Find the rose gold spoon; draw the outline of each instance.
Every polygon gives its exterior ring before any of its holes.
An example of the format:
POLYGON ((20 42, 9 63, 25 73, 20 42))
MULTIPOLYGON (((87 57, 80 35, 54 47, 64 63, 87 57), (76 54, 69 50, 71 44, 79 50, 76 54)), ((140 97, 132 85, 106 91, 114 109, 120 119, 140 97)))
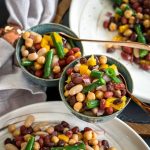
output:
POLYGON ((137 98, 133 95, 132 95, 128 89, 126 81, 122 74, 119 74, 120 77, 123 81, 126 87, 127 94, 131 99, 132 100, 146 112, 150 114, 150 106, 142 102, 137 98))
POLYGON ((97 42, 107 44, 109 44, 121 46, 125 46, 134 48, 143 49, 150 51, 150 45, 142 43, 134 42, 120 41, 110 41, 98 40, 86 39, 82 39, 74 37, 62 32, 59 32, 59 34, 65 37, 69 38, 73 40, 79 41, 92 42, 97 42))

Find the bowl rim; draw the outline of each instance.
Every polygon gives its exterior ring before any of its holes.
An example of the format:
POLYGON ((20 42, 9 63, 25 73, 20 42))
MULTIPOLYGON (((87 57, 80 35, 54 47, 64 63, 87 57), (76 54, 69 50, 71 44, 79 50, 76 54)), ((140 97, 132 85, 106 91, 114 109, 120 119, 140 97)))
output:
POLYGON ((128 70, 122 63, 115 59, 106 55, 100 54, 90 54, 92 55, 88 55, 82 56, 82 57, 75 60, 68 65, 63 71, 60 78, 59 83, 59 93, 61 97, 62 100, 70 111, 72 111, 73 114, 76 114, 81 117, 87 118, 93 120, 99 120, 101 118, 110 118, 110 116, 114 116, 115 117, 119 114, 117 113, 121 113, 129 103, 131 99, 130 97, 129 97, 127 102, 124 108, 110 115, 102 116, 89 116, 76 111, 70 106, 66 100, 66 98, 64 96, 63 92, 61 92, 61 83, 66 71, 69 67, 70 66, 81 59, 81 58, 85 57, 89 57, 93 55, 96 56, 106 56, 107 58, 112 60, 123 66, 126 72, 128 72, 129 77, 130 76, 132 88, 131 91, 132 94, 133 92, 134 86, 132 77, 129 71, 128 70))
MULTIPOLYGON (((15 54, 18 66, 22 68, 21 69, 26 73, 30 75, 29 76, 33 77, 31 78, 36 78, 38 80, 47 81, 51 81, 55 82, 60 80, 60 78, 55 79, 51 78, 53 79, 46 79, 38 77, 34 75, 28 71, 27 70, 26 68, 22 66, 19 60, 20 60, 20 58, 18 54, 16 53, 18 53, 16 49, 19 47, 19 43, 22 38, 22 35, 21 37, 17 42, 15 50, 15 54)), ((66 30, 70 30, 68 31, 72 33, 77 37, 78 37, 74 31, 73 31, 68 27, 60 24, 54 23, 43 23, 45 24, 41 24, 33 26, 30 28, 24 31, 32 31, 32 29, 40 26, 52 25, 62 27, 60 28, 65 28, 66 30)), ((82 47, 82 56, 84 56, 84 49, 81 41, 80 43, 82 47)), ((64 68, 68 66, 66 64, 66 66, 64 68)))

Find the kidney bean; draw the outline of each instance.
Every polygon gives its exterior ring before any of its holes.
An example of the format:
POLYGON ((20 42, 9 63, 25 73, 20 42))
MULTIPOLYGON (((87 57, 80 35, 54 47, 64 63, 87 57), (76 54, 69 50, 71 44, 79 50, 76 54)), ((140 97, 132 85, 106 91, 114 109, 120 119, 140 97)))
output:
POLYGON ((81 77, 82 76, 78 73, 75 73, 71 74, 71 80, 72 80, 77 77, 81 77))
POLYGON ((122 18, 121 16, 121 23, 123 24, 127 24, 128 22, 127 18, 123 16, 122 18))
POLYGON ((71 51, 72 49, 74 53, 81 51, 80 50, 80 48, 76 47, 72 48, 71 51))
POLYGON ((105 110, 106 114, 111 115, 113 112, 113 107, 107 107, 105 110))
POLYGON ((4 142, 5 145, 11 143, 12 142, 10 138, 7 138, 4 142))
POLYGON ((16 141, 16 146, 20 148, 21 146, 22 141, 16 141))
POLYGON ((148 61, 150 61, 150 52, 146 57, 145 59, 148 61))
POLYGON ((84 130, 84 132, 88 131, 92 131, 92 129, 88 127, 85 127, 84 130))
POLYGON ((72 108, 77 101, 75 96, 69 96, 67 100, 69 103, 72 108))
POLYGON ((109 144, 107 140, 102 140, 102 145, 105 147, 103 148, 107 150, 109 148, 109 144))
POLYGON ((142 13, 143 9, 142 7, 138 7, 136 10, 137 12, 142 13))
POLYGON ((66 131, 65 135, 69 137, 70 139, 72 137, 73 133, 70 129, 69 131, 66 131))
POLYGON ((117 90, 121 90, 125 89, 125 87, 124 83, 117 83, 119 84, 114 84, 114 88, 117 90))
POLYGON ((128 54, 124 52, 121 52, 121 55, 124 60, 126 60, 130 61, 132 59, 131 55, 128 54))
POLYGON ((73 73, 73 68, 68 68, 70 69, 67 69, 66 73, 68 76, 71 75, 72 71, 73 73))
POLYGON ((61 73, 58 73, 54 75, 54 78, 57 79, 61 77, 61 73))
POLYGON ((115 52, 115 48, 111 47, 112 48, 107 48, 107 52, 110 53, 111 53, 115 52))
POLYGON ((74 86, 76 85, 72 82, 70 82, 66 85, 66 89, 69 90, 74 86))
POLYGON ((83 82, 83 81, 82 77, 77 77, 73 78, 72 82, 75 84, 79 84, 83 82))
POLYGON ((57 136, 58 134, 58 132, 57 131, 53 131, 52 136, 57 136))
POLYGON ((103 23, 103 27, 106 29, 108 29, 109 25, 109 20, 105 20, 103 23))
POLYGON ((68 51, 67 56, 69 56, 74 55, 74 51, 73 50, 69 50, 69 53, 68 51))
POLYGON ((65 59, 62 59, 58 61, 59 65, 62 66, 66 65, 66 63, 65 59))
POLYGON ((109 91, 105 91, 107 92, 104 92, 104 98, 108 98, 113 96, 113 92, 109 91))
POLYGON ((106 83, 108 84, 105 86, 107 86, 107 90, 110 91, 114 91, 114 84, 110 81, 106 83))
POLYGON ((132 33, 130 37, 131 42, 132 41, 136 41, 137 37, 138 36, 134 33, 132 33))
POLYGON ((35 72, 35 76, 40 77, 44 76, 43 75, 43 70, 36 70, 35 72))
POLYGON ((55 144, 53 142, 49 141, 46 141, 45 140, 44 145, 48 147, 53 147, 55 144))
POLYGON ((69 128, 69 125, 66 121, 62 121, 61 123, 63 126, 64 127, 69 128))
POLYGON ((125 96, 127 92, 126 89, 122 89, 124 90, 121 90, 121 96, 125 96))
POLYGON ((150 65, 146 64, 140 64, 140 68, 143 68, 141 69, 148 71, 146 70, 150 70, 150 65))
POLYGON ((137 2, 136 2, 131 6, 135 9, 137 9, 138 8, 140 4, 137 2))
POLYGON ((72 61, 76 59, 75 56, 72 55, 68 57, 66 61, 67 64, 71 63, 72 61))
POLYGON ((133 60, 136 64, 139 64, 140 62, 140 58, 138 58, 134 57, 133 60))
POLYGON ((58 141, 57 145, 62 147, 63 145, 64 147, 65 143, 63 140, 59 140, 59 143, 58 141))
POLYGON ((54 127, 55 131, 60 132, 64 133, 63 132, 64 128, 62 124, 59 124, 54 127))
POLYGON ((73 134, 77 134, 79 131, 79 127, 76 126, 71 129, 72 130, 73 134))
POLYGON ((23 124, 20 128, 21 135, 26 135, 27 133, 27 129, 23 124))
POLYGON ((123 46, 125 47, 121 48, 124 49, 122 50, 128 54, 132 54, 133 50, 133 48, 123 46))
POLYGON ((40 137, 38 141, 38 142, 40 145, 41 148, 42 146, 43 148, 44 142, 43 138, 40 137))
POLYGON ((80 59, 80 63, 82 64, 86 64, 87 63, 87 59, 84 57, 80 59))
POLYGON ((38 50, 41 48, 41 44, 39 43, 35 44, 34 45, 35 49, 38 50))
POLYGON ((105 99, 101 99, 100 104, 100 110, 104 110, 106 106, 106 102, 105 99))

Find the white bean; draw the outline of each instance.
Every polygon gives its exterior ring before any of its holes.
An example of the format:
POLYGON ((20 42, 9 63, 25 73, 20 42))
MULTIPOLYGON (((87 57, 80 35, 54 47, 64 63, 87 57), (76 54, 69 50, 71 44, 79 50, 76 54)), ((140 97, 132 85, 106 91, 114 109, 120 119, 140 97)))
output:
POLYGON ((74 95, 82 91, 83 89, 83 85, 81 84, 79 84, 73 87, 69 90, 69 95, 73 96, 74 95))
POLYGON ((52 63, 52 67, 53 66, 56 64, 58 64, 59 58, 57 55, 54 55, 52 63))
POLYGON ((38 56, 44 56, 46 53, 47 52, 46 48, 42 48, 37 52, 38 56))
POLYGON ((27 57, 29 55, 29 51, 27 50, 25 50, 21 52, 23 57, 27 57))
POLYGON ((18 148, 12 144, 6 144, 5 147, 6 150, 18 150, 18 148))
POLYGON ((28 37, 25 41, 25 46, 28 47, 32 47, 33 45, 33 39, 29 38, 28 37))
POLYGON ((31 115, 27 117, 24 123, 25 127, 30 127, 34 121, 35 120, 34 116, 31 115))
POLYGON ((33 52, 35 53, 31 53, 28 55, 28 59, 31 61, 33 61, 37 59, 38 57, 37 53, 33 52))

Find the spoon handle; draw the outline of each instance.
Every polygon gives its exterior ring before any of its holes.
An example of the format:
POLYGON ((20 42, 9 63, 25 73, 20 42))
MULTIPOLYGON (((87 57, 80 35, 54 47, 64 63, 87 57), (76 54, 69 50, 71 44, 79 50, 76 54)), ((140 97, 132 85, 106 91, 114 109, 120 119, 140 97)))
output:
POLYGON ((133 101, 142 108, 145 112, 149 113, 150 116, 150 106, 142 102, 137 98, 134 96, 129 92, 128 93, 128 94, 133 101))

